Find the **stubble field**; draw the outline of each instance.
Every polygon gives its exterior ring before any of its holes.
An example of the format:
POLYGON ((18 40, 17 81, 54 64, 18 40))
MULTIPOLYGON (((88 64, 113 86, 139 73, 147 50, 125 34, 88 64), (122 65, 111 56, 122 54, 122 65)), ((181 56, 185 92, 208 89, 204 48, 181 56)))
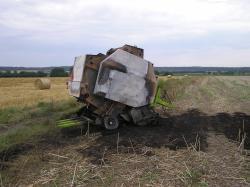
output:
POLYGON ((86 126, 79 128, 62 130, 55 128, 55 121, 77 111, 81 106, 68 96, 65 84, 66 80, 62 78, 52 79, 52 90, 35 90, 33 83, 34 79, 0 79, 1 98, 0 103, 1 108, 0 119, 0 153, 1 159, 0 166, 0 185, 7 186, 32 185, 37 186, 249 186, 250 179, 248 150, 250 146, 249 142, 250 122, 250 77, 197 76, 193 77, 164 78, 162 96, 173 103, 174 109, 166 109, 159 106, 155 110, 162 114, 158 125, 154 126, 138 127, 129 124, 125 124, 115 132, 110 133, 99 127, 91 126, 89 130, 86 126), (6 100, 2 97, 7 95, 6 100))
POLYGON ((1 78, 0 81, 0 108, 13 107, 18 107, 31 106, 36 104, 40 102, 49 102, 56 101, 65 100, 70 98, 67 92, 66 85, 67 78, 51 78, 51 82, 52 86, 50 90, 37 90, 34 85, 36 78, 1 78))

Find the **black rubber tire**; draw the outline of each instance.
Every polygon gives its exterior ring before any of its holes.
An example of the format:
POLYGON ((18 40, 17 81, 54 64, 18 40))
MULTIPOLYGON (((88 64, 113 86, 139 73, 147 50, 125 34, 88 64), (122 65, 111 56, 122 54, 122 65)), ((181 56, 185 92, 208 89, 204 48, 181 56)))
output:
POLYGON ((119 119, 118 121, 117 117, 111 116, 105 116, 103 121, 104 123, 105 128, 108 130, 114 130, 118 128, 119 126, 119 119))

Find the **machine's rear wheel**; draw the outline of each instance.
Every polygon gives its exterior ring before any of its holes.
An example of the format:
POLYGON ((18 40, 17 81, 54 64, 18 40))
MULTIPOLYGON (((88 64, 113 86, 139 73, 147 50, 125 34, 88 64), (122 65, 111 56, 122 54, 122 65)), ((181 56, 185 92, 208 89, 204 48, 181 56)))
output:
POLYGON ((110 116, 105 116, 104 119, 104 125, 107 130, 113 130, 118 128, 119 126, 119 122, 117 118, 118 117, 110 116))

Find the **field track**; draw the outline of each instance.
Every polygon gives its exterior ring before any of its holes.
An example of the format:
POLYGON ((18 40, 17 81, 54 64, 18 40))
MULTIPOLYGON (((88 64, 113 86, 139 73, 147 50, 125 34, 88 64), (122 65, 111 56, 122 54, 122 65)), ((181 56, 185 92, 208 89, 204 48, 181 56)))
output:
POLYGON ((221 76, 202 77, 194 82, 194 84, 191 84, 186 88, 182 98, 177 101, 176 106, 185 110, 189 109, 194 108, 198 109, 205 113, 214 114, 222 112, 232 113, 237 112, 242 112, 250 114, 250 76, 233 76, 229 77, 221 76))

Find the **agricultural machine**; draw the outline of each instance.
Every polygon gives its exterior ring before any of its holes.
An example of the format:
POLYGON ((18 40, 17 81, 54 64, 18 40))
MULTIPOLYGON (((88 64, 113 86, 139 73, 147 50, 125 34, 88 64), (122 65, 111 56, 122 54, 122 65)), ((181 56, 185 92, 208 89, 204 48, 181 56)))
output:
MULTIPOLYGON (((144 50, 135 46, 125 45, 123 47, 117 48, 112 48, 105 54, 89 55, 80 56, 76 57, 72 71, 68 83, 69 94, 74 97, 80 102, 85 103, 78 118, 90 120, 97 125, 103 125, 106 129, 111 130, 118 128, 121 123, 126 122, 138 125, 145 125, 151 123, 157 123, 158 118, 158 114, 152 109, 151 104, 157 102, 163 106, 165 102, 158 98, 157 78, 154 72, 154 68, 152 63, 144 59, 144 50)), ((67 124, 73 124, 72 119, 59 121, 59 126, 67 126, 67 124)))

